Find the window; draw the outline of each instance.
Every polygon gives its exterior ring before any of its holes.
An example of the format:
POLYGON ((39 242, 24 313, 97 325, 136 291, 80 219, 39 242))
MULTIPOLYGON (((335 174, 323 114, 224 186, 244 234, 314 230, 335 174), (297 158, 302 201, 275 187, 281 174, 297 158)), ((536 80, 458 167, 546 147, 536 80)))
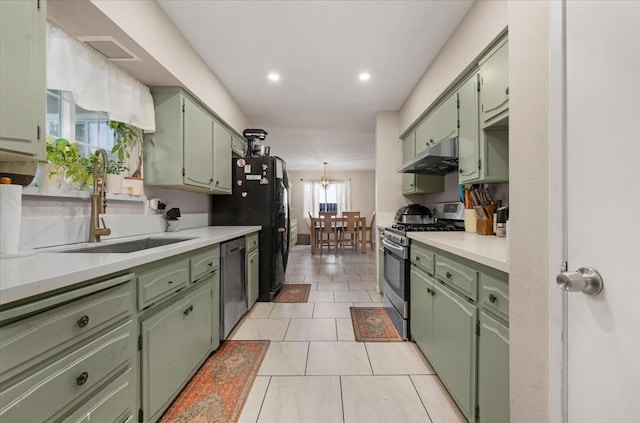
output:
POLYGON ((87 110, 76 105, 70 92, 54 90, 47 90, 47 110, 46 135, 57 138, 61 137, 78 143, 82 152, 86 156, 97 148, 103 148, 109 152, 112 148, 114 143, 114 135, 108 124, 109 120, 107 113, 87 110))
POLYGON ((339 215, 344 210, 351 210, 351 199, 350 180, 344 181, 333 181, 327 190, 323 189, 319 181, 304 181, 304 217, 308 217, 309 212, 313 216, 318 216, 319 211, 336 211, 339 215))

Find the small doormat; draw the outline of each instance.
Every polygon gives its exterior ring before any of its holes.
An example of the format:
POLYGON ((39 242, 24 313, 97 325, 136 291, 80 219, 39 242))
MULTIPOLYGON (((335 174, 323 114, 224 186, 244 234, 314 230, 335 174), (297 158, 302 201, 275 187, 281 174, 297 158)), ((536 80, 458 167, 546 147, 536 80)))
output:
POLYGON ((355 337, 356 341, 363 342, 382 342, 403 341, 383 307, 350 307, 350 309, 355 337))
POLYGON ((307 302, 311 286, 310 284, 285 284, 278 295, 273 299, 273 302, 288 303, 303 303, 307 302))
POLYGON ((190 422, 211 423, 236 422, 238 419, 268 348, 270 340, 248 340, 246 341, 225 341, 218 350, 211 355, 192 379, 185 387, 159 421, 161 423, 186 423, 190 422))

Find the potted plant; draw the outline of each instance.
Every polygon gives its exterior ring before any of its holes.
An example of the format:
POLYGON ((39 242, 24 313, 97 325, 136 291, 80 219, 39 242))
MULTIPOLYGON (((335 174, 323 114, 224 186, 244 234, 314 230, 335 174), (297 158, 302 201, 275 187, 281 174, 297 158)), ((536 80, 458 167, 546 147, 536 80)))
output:
POLYGON ((114 121, 110 121, 109 126, 114 132, 114 146, 110 152, 116 155, 119 161, 124 161, 130 159, 132 152, 137 154, 137 163, 136 168, 130 176, 124 178, 123 187, 123 192, 128 194, 137 195, 143 195, 144 191, 144 187, 142 174, 143 152, 143 133, 141 129, 126 123, 114 121))
POLYGON ((57 188, 61 186, 69 153, 68 151, 70 144, 66 139, 60 138, 48 137, 46 143, 46 162, 40 162, 36 171, 35 182, 37 186, 47 188, 57 188))
POLYGON ((124 177, 124 172, 128 170, 123 161, 117 160, 114 158, 110 158, 108 162, 105 185, 106 192, 111 193, 121 193, 124 177))

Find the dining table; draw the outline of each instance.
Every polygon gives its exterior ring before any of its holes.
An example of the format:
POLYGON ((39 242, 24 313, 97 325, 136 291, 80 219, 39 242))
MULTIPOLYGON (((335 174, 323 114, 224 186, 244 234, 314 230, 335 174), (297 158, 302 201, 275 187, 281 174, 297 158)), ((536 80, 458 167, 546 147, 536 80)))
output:
MULTIPOLYGON (((362 254, 366 254, 366 216, 353 218, 356 220, 360 234, 359 235, 361 239, 361 248, 362 254)), ((316 229, 320 228, 321 220, 323 220, 319 217, 310 217, 311 239, 311 253, 315 255, 316 247, 316 229)), ((335 224, 338 229, 342 227, 346 226, 348 218, 345 216, 341 217, 330 217, 332 224, 335 224)))

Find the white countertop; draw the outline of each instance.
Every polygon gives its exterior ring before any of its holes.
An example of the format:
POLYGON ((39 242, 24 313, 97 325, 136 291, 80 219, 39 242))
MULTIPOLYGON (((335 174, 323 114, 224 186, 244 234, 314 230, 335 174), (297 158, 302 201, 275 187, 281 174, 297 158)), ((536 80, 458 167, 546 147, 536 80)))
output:
POLYGON ((490 236, 479 235, 475 233, 461 232, 408 232, 408 237, 413 240, 429 245, 496 269, 507 273, 509 272, 508 251, 508 240, 505 238, 499 238, 495 236, 490 236))
POLYGON ((0 305, 2 305, 69 286, 155 261, 242 236, 260 230, 261 226, 213 226, 172 232, 165 232, 103 241, 99 244, 75 244, 37 250, 37 254, 23 257, 0 260, 0 305), (186 238, 192 237, 195 239, 125 254, 85 253, 56 253, 55 251, 69 250, 83 247, 113 244, 147 237, 186 238))

